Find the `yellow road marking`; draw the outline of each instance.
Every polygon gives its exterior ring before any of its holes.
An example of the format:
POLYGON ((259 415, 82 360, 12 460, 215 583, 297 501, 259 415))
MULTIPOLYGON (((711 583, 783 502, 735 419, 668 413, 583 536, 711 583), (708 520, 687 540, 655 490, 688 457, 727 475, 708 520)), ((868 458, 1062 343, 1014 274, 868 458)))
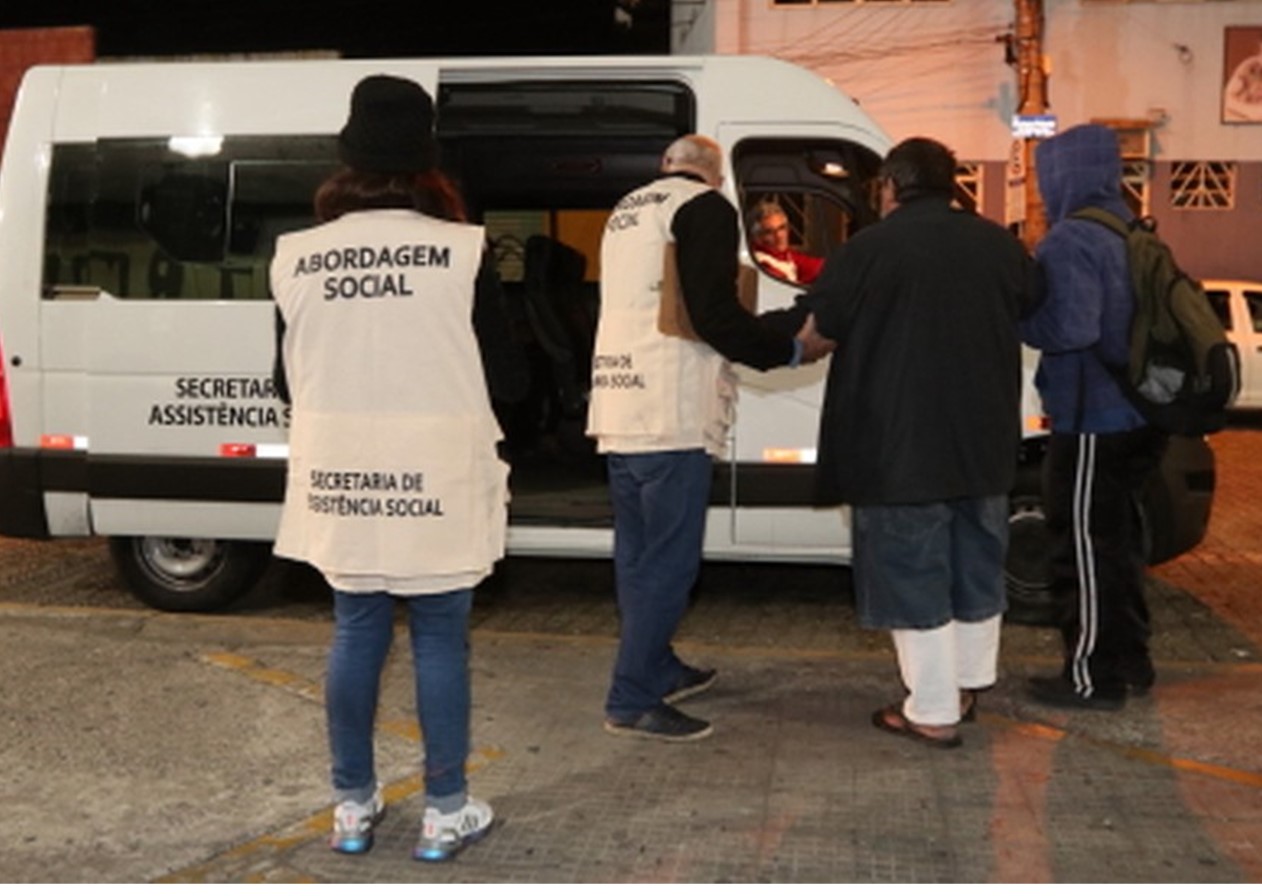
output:
POLYGON ((978 717, 984 724, 1005 728, 1027 736, 1056 741, 1071 738, 1115 753, 1132 760, 1156 766, 1163 766, 1189 773, 1262 789, 1262 774, 1206 762, 1169 755, 1147 748, 1124 744, 1069 731, 1046 724, 1027 722, 987 712, 979 712, 978 717))
MULTIPOLYGON (((156 883, 198 883, 212 880, 217 870, 236 862, 269 860, 327 836, 332 824, 332 806, 278 831, 265 834, 220 853, 209 860, 156 879, 156 883)), ((310 680, 285 670, 266 666, 249 657, 233 653, 219 652, 201 656, 202 660, 212 666, 243 675, 251 680, 282 689, 306 699, 322 702, 323 689, 310 680)), ((418 773, 383 786, 383 799, 387 807, 411 798, 423 790, 423 779, 418 773)), ((387 719, 378 722, 377 729, 419 744, 422 739, 416 720, 387 719)), ((499 747, 491 746, 473 750, 466 765, 467 774, 472 775, 506 756, 507 751, 499 747)), ((302 876, 284 878, 288 882, 303 882, 311 879, 302 876)))
POLYGON ((202 655, 201 660, 211 665, 238 673, 252 680, 288 691, 315 702, 323 703, 323 690, 321 686, 303 677, 279 668, 265 666, 252 658, 239 654, 224 652, 218 652, 202 655))
POLYGON ((997 727, 1004 727, 1019 734, 1049 741, 1060 741, 1069 735, 1067 731, 1039 723, 1023 722, 983 711, 978 713, 979 719, 997 727))

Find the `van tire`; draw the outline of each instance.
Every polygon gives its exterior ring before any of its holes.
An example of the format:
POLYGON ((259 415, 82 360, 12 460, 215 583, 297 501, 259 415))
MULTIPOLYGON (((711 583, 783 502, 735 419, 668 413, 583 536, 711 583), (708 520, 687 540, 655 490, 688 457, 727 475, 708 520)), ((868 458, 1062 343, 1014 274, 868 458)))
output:
POLYGON ((1052 582, 1051 565, 1052 541, 1046 527, 1046 519, 1041 496, 1026 494, 1013 496, 1010 500, 1009 543, 1005 566, 1005 582, 1008 605, 1005 619, 1012 623, 1032 626, 1053 627, 1057 622, 1052 596, 1052 582))
POLYGON ((110 538, 110 551, 123 579, 133 594, 146 604, 160 610, 175 612, 206 612, 224 609, 244 594, 261 577, 270 557, 269 544, 259 542, 213 539, 136 536, 110 538))

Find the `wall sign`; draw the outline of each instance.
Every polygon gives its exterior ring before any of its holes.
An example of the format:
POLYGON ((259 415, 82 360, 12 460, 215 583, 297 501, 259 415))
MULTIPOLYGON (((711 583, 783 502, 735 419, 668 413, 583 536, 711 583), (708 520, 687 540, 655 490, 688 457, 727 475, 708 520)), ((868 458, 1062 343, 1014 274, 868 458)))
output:
POLYGON ((1262 123, 1262 27, 1246 26, 1225 27, 1224 40, 1224 71, 1221 109, 1223 123, 1262 123))

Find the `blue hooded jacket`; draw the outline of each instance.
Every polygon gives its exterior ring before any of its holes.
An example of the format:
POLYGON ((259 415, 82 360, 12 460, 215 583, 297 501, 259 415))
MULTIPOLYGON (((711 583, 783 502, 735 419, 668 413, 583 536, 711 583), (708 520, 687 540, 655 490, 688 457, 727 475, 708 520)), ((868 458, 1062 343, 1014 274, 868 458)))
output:
POLYGON ((1124 396, 1104 362, 1121 367, 1128 359, 1129 329, 1135 303, 1129 275, 1124 241, 1096 222, 1070 218, 1071 213, 1088 206, 1102 207, 1129 222, 1133 216, 1121 197, 1121 158, 1115 133, 1103 125, 1079 125, 1043 142, 1034 150, 1038 181, 1051 229, 1034 251, 1044 291, 1034 311, 1020 324, 1023 341, 1043 352, 1035 381, 1054 432, 1112 433, 1144 427, 1146 421, 1124 396))

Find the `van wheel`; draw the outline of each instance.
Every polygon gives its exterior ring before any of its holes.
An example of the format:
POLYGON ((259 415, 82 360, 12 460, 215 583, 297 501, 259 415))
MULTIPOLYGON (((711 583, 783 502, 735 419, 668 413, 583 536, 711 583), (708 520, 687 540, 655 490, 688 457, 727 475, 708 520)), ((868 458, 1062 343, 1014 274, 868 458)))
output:
POLYGON ((244 594, 262 574, 270 556, 269 546, 262 542, 144 536, 140 537, 111 537, 110 551, 123 579, 134 594, 149 606, 166 611, 204 612, 223 609, 244 594))
POLYGON ((1009 607, 1005 617, 1009 621, 1017 624, 1052 627, 1057 624, 1053 605, 1051 565, 1052 541, 1046 527, 1046 519, 1041 498, 1037 496, 1025 495, 1011 498, 1009 524, 1009 544, 1005 567, 1005 583, 1009 607))

